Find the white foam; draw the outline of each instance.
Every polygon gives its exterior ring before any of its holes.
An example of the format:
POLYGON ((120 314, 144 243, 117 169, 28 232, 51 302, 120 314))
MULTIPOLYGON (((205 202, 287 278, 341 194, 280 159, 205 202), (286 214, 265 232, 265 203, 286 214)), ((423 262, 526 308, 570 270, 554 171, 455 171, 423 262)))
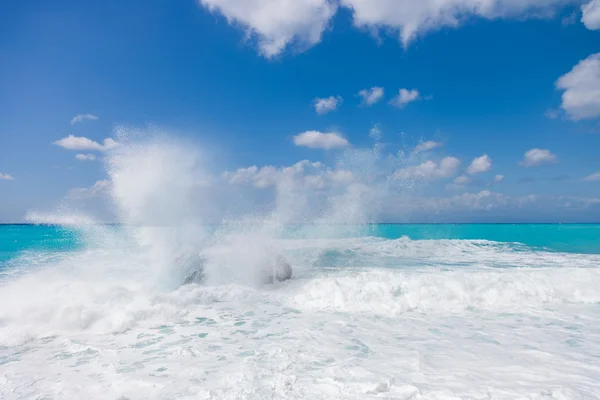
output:
MULTIPOLYGON (((144 256, 125 245, 119 257, 89 249, 62 259, 53 267, 20 278, 0 288, 0 343, 7 380, 0 382, 3 393, 68 398, 209 398, 226 399, 243 397, 310 398, 367 398, 375 396, 394 398, 447 399, 457 398, 532 399, 596 398, 599 394, 600 368, 595 366, 600 352, 600 331, 595 323, 600 316, 599 269, 591 267, 592 256, 530 253, 532 267, 494 268, 490 266, 422 266, 319 268, 312 264, 294 265, 301 274, 291 282, 258 288, 237 284, 209 286, 188 285, 175 290, 159 289, 140 278, 132 264, 143 262, 144 256), (581 267, 541 266, 542 260, 569 259, 581 267), (73 263, 93 263, 103 273, 80 273, 73 263)), ((365 240, 365 247, 380 246, 397 258, 398 254, 390 249, 401 244, 409 255, 432 244, 419 241, 385 241, 365 240)), ((316 241, 278 241, 282 248, 292 249, 312 260, 316 241)), ((501 260, 511 252, 502 245, 484 244, 487 259, 501 260)), ((356 248, 360 239, 335 240, 337 249, 356 248)), ((464 248, 481 247, 481 243, 463 242, 464 248)), ((482 256, 473 251, 473 263, 481 264, 482 256)), ((319 251, 331 250, 329 241, 319 251)), ((466 261, 467 251, 458 251, 466 261)))

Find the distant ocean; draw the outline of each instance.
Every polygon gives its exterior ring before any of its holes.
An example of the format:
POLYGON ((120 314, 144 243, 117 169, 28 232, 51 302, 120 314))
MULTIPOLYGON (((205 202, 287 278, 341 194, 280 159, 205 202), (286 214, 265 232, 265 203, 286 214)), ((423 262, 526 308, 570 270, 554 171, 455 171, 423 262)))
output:
POLYGON ((284 256, 293 267, 293 280, 264 285, 255 284, 249 273, 258 261, 264 236, 249 228, 197 235, 190 227, 152 228, 95 225, 61 226, 35 225, 0 225, 0 398, 13 399, 561 399, 600 399, 600 225, 459 224, 455 225, 386 225, 343 227, 293 226, 268 239, 268 245, 284 256), (206 282, 182 286, 186 272, 204 249, 209 249, 206 282))

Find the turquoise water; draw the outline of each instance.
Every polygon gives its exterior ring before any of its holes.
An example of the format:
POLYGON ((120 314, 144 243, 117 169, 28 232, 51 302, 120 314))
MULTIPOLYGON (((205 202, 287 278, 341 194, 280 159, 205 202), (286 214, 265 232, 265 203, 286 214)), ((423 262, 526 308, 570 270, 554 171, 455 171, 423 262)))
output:
POLYGON ((498 225, 494 224, 416 225, 306 225, 289 227, 282 232, 259 224, 224 227, 210 234, 214 227, 163 227, 87 226, 1 225, 0 234, 0 398, 129 399, 326 399, 408 398, 426 400, 487 399, 600 399, 600 290, 600 225, 498 225), (269 259, 266 246, 282 254, 293 268, 292 280, 257 286, 256 275, 269 259), (205 259, 205 280, 199 284, 183 284, 188 261, 192 265, 200 254, 205 259))
POLYGON ((413 240, 484 240, 505 243, 519 243, 535 249, 573 253, 600 254, 600 224, 374 224, 361 227, 352 236, 371 236, 388 239, 397 239, 403 237, 407 237, 413 240))
POLYGON ((17 225, 0 225, 0 267, 6 262, 25 251, 37 251, 41 252, 48 251, 54 252, 59 251, 72 251, 83 245, 76 231, 65 229, 61 227, 53 226, 17 225))
MULTIPOLYGON (((407 237, 413 240, 484 240, 505 243, 518 243, 529 247, 533 250, 589 254, 600 254, 600 224, 375 224, 362 226, 357 229, 337 229, 343 232, 352 232, 342 236, 368 236, 389 239, 407 237)), ((77 230, 57 226, 35 225, 0 225, 0 268, 5 266, 7 262, 25 251, 46 252, 67 252, 82 248, 86 243, 79 235, 77 230)), ((284 236, 292 238, 306 236, 304 227, 293 227, 284 236)), ((311 234, 318 230, 310 229, 311 234)))

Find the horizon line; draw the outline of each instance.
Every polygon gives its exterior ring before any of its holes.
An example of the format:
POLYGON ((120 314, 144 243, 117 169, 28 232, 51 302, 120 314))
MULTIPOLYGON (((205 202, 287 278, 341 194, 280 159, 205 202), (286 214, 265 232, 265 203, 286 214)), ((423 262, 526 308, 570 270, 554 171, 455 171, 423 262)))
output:
MULTIPOLYGON (((600 225, 600 222, 527 222, 521 221, 519 222, 383 222, 361 223, 319 223, 315 222, 307 223, 301 223, 303 222, 284 224, 287 225, 330 225, 353 226, 393 225, 600 225)), ((144 224, 137 225, 124 223, 91 223, 69 224, 51 223, 7 222, 0 222, 0 226, 78 226, 91 225, 104 226, 108 225, 121 226, 172 226, 174 225, 144 224)), ((198 224, 199 226, 206 225, 224 225, 220 223, 214 223, 198 224)), ((246 224, 252 224, 250 221, 246 224)))

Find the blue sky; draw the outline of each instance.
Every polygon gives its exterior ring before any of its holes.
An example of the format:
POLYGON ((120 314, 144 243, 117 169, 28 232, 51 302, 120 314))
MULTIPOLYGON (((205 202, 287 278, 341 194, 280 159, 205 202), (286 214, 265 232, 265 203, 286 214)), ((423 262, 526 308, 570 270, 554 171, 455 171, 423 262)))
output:
MULTIPOLYGON (((476 221, 600 221, 600 1, 555 0, 459 0, 411 2, 404 0, 285 0, 115 1, 101 2, 33 1, 3 3, 0 10, 0 222, 20 222, 32 210, 50 210, 74 193, 86 193, 88 208, 91 197, 107 195, 104 190, 89 189, 109 187, 101 159, 111 149, 114 126, 156 126, 200 143, 209 150, 219 185, 242 185, 259 198, 277 185, 278 172, 303 160, 324 163, 311 172, 303 169, 298 178, 325 179, 342 170, 335 163, 358 149, 370 149, 375 141, 369 134, 375 126, 387 153, 397 161, 387 176, 404 188, 401 194, 390 192, 378 220, 476 221), (398 208, 398 196, 428 205, 420 209, 398 208), (373 95, 369 105, 359 93, 362 89, 373 95)), ((346 184, 356 181, 347 175, 346 184)))

